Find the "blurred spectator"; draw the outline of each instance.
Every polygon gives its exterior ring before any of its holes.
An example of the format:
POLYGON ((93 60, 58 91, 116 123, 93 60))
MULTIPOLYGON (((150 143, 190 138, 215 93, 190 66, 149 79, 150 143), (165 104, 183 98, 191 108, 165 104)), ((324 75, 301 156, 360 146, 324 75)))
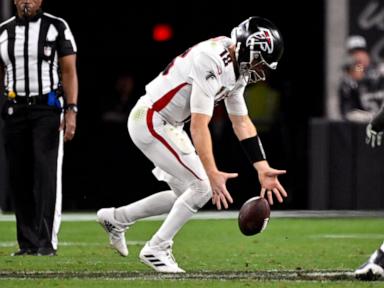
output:
POLYGON ((115 91, 116 95, 114 100, 113 98, 112 106, 105 112, 104 112, 102 117, 103 121, 113 123, 124 123, 124 126, 127 121, 129 112, 137 100, 134 96, 135 81, 133 76, 130 73, 126 72, 119 75, 116 81, 115 86, 115 91))
MULTIPOLYGON (((134 76, 128 71, 123 71, 116 76, 112 85, 111 93, 106 97, 102 99, 102 103, 103 112, 101 116, 102 122, 100 128, 103 136, 100 142, 100 148, 103 152, 100 158, 102 165, 102 173, 104 177, 101 180, 100 186, 102 191, 109 191, 109 195, 111 195, 111 199, 118 199, 121 201, 127 201, 132 200, 130 193, 127 193, 126 184, 126 175, 127 177, 126 163, 139 163, 141 154, 137 152, 137 149, 131 141, 127 132, 127 124, 129 112, 137 100, 136 87, 136 81, 134 76)), ((135 189, 139 189, 139 179, 135 172, 132 172, 133 177, 130 181, 130 188, 135 189)), ((103 203, 106 201, 103 198, 103 203)))
POLYGON ((339 87, 338 94, 339 92, 341 114, 344 119, 355 122, 369 122, 383 104, 384 94, 384 67, 378 63, 372 63, 370 56, 367 50, 367 45, 365 39, 361 36, 352 36, 348 38, 346 46, 347 52, 347 56, 344 62, 343 69, 343 75, 339 87))

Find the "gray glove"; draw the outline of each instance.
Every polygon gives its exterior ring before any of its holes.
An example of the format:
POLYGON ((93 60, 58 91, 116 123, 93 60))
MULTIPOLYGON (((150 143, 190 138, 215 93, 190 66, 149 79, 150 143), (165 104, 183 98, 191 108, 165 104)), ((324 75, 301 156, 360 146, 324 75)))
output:
POLYGON ((381 146, 382 144, 383 131, 378 132, 372 129, 372 127, 371 123, 367 125, 366 130, 366 142, 369 146, 370 144, 372 148, 375 148, 377 146, 381 146))

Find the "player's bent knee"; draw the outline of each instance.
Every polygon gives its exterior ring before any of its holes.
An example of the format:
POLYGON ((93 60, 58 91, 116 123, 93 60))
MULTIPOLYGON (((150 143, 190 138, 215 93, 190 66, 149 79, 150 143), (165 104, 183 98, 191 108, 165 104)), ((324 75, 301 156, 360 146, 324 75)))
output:
POLYGON ((188 189, 188 185, 184 183, 173 177, 171 179, 167 180, 167 182, 171 189, 173 190, 177 197, 178 197, 181 195, 188 189))
POLYGON ((211 192, 211 187, 208 179, 204 180, 196 180, 192 182, 190 188, 181 196, 186 204, 190 207, 195 210, 197 210, 203 207, 211 198, 212 193, 211 192))

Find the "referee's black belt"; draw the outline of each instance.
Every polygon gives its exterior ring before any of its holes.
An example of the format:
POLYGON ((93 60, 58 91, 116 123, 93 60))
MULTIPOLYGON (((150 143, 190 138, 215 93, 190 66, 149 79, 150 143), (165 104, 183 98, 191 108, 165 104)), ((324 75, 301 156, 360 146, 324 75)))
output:
POLYGON ((39 104, 43 105, 43 104, 47 105, 48 103, 49 93, 46 94, 33 96, 26 97, 28 96, 20 96, 16 95, 16 96, 13 100, 18 104, 23 104, 32 105, 39 104))

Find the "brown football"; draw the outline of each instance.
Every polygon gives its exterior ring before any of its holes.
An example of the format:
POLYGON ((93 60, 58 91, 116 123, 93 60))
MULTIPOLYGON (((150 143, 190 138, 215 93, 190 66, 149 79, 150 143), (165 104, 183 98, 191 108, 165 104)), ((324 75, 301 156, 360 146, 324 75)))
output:
POLYGON ((257 234, 263 231, 266 227, 268 223, 270 215, 270 208, 269 204, 266 199, 258 196, 248 199, 242 206, 239 212, 238 221, 239 226, 240 230, 243 234, 248 236, 257 234))

